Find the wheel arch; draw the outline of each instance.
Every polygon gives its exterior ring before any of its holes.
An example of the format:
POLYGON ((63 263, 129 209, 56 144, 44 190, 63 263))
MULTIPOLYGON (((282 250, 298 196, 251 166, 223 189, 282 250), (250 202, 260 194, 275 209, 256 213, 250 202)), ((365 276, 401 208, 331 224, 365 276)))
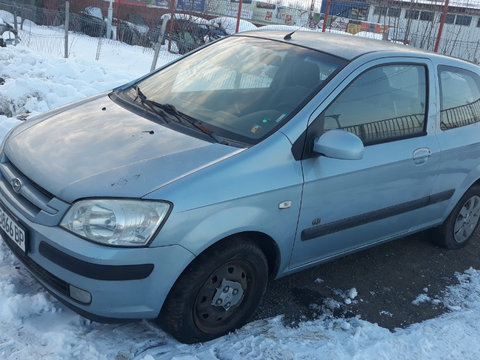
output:
POLYGON ((480 166, 479 164, 462 183, 461 185, 456 188, 454 193, 445 209, 445 210, 442 222, 446 220, 465 193, 467 193, 472 187, 476 186, 480 186, 480 166))
POLYGON ((264 233, 255 231, 246 231, 231 235, 219 241, 228 241, 229 238, 246 238, 254 241, 255 244, 261 249, 265 256, 267 260, 269 272, 269 278, 271 279, 275 278, 280 266, 280 258, 281 260, 280 250, 277 243, 271 237, 264 233))
MULTIPOLYGON (((208 247, 204 248, 192 261, 193 262, 197 258, 203 254, 210 251, 213 248, 219 246, 228 246, 228 242, 235 241, 249 240, 254 242, 262 251, 266 258, 269 272, 269 279, 274 279, 280 267, 281 259, 281 255, 279 246, 271 236, 259 231, 242 231, 231 234, 211 243, 208 247)), ((186 270, 189 265, 187 265, 186 270)))
POLYGON ((480 186, 480 178, 479 178, 474 182, 470 185, 470 186, 465 192, 467 191, 474 186, 480 186))

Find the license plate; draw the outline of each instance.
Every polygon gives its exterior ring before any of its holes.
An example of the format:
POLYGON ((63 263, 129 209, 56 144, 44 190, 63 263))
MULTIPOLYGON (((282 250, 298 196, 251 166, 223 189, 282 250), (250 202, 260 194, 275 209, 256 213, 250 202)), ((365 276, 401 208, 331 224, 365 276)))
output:
POLYGON ((26 252, 26 233, 18 223, 4 210, 2 206, 0 206, 0 229, 3 230, 4 235, 6 236, 24 252, 26 252))

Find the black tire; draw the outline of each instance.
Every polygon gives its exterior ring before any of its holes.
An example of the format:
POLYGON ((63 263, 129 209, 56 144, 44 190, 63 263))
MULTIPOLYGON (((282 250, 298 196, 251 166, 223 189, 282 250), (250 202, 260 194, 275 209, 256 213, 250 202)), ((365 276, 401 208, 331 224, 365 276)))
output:
POLYGON ((160 325, 178 340, 185 343, 201 342, 210 340, 228 333, 242 326, 252 316, 260 301, 265 291, 268 280, 268 265, 264 254, 254 242, 238 237, 233 237, 214 246, 198 256, 181 275, 174 285, 163 305, 159 318, 160 325), (215 298, 218 304, 211 305, 215 298))
POLYGON ((450 214, 444 223, 437 229, 435 239, 436 243, 441 246, 448 249, 458 249, 465 246, 475 232, 480 222, 480 185, 474 185, 465 193, 450 214))

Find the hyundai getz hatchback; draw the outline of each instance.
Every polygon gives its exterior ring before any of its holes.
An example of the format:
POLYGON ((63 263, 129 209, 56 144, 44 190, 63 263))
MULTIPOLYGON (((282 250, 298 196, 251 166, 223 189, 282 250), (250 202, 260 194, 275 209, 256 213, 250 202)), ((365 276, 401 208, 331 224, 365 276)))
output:
POLYGON ((185 343, 208 340, 233 330, 244 324, 260 302, 269 278, 278 278, 331 259, 428 228, 436 228, 435 240, 446 248, 464 247, 477 226, 480 214, 480 70, 476 65, 378 41, 300 31, 290 34, 278 31, 244 33, 215 42, 129 84, 38 116, 11 131, 2 144, 0 170, 0 224, 5 242, 49 291, 83 316, 99 320, 145 318, 158 319, 166 330, 185 343))

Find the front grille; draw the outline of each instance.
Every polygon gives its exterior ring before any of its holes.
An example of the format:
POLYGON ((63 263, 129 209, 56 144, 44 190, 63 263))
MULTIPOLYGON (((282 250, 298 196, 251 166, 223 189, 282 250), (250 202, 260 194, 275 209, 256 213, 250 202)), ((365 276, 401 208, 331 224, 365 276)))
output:
POLYGON ((69 205, 68 203, 63 202, 31 180, 16 167, 8 158, 4 153, 0 162, 0 191, 8 201, 26 216, 30 220, 47 225, 57 225, 69 205), (13 183, 21 184, 20 188, 14 190, 13 183))
POLYGON ((47 285, 58 292, 66 296, 69 296, 69 290, 68 283, 65 282, 41 267, 18 248, 8 237, 0 228, 0 234, 7 245, 16 256, 32 273, 35 276, 45 283, 47 285))
MULTIPOLYGON (((30 181, 29 180, 29 185, 33 186, 33 188, 39 192, 39 193, 44 195, 46 199, 50 199, 54 198, 54 195, 42 188, 36 184, 30 181)), ((9 161, 5 163, 8 164, 9 167, 21 176, 21 177, 26 179, 27 178, 14 164, 9 161)), ((5 159, 7 159, 8 161, 8 159, 5 155, 5 159)))

